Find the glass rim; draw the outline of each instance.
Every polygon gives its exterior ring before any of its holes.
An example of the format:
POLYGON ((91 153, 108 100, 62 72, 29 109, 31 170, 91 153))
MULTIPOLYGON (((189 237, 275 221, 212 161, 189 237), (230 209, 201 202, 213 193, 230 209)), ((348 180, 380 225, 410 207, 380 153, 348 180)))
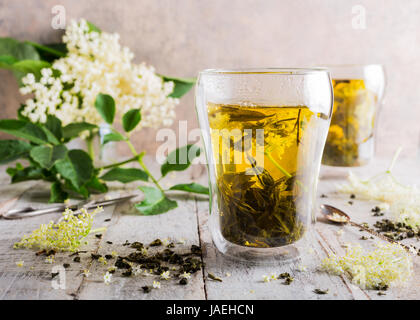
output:
POLYGON ((329 73, 329 69, 326 67, 306 67, 304 68, 243 68, 221 69, 205 69, 199 72, 199 75, 248 75, 282 75, 286 76, 295 75, 303 75, 315 73, 329 73))

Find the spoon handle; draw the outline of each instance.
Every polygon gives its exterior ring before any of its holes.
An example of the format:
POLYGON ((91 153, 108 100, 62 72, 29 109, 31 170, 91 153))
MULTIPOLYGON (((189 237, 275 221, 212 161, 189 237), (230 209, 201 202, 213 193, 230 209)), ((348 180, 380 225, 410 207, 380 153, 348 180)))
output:
POLYGON ((391 243, 397 244, 401 246, 405 249, 410 252, 410 247, 407 246, 397 241, 391 239, 381 234, 362 225, 354 222, 350 220, 349 223, 354 226, 364 230, 364 231, 368 232, 373 235, 383 240, 387 241, 391 243))

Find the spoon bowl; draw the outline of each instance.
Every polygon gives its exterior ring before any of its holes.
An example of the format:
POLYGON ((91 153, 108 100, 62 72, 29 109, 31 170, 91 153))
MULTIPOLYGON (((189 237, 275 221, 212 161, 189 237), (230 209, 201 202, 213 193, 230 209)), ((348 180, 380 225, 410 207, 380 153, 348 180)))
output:
POLYGON ((324 217, 328 220, 335 223, 342 224, 348 223, 350 221, 350 217, 345 213, 339 209, 329 205, 323 204, 320 206, 320 210, 324 217))

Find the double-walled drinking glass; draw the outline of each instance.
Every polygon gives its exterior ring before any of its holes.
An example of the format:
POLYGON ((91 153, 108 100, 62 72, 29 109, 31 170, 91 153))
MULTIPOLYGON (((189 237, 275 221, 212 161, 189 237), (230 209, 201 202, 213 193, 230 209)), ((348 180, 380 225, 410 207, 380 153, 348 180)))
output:
POLYGON ((219 251, 226 255, 254 262, 278 262, 297 258, 305 237, 315 221, 316 191, 321 159, 330 121, 333 98, 330 75, 326 69, 314 68, 308 69, 206 70, 200 73, 196 88, 196 106, 208 163, 211 196, 209 221, 213 240, 219 251))
POLYGON ((322 160, 322 164, 332 166, 336 166, 349 167, 366 165, 373 158, 375 150, 375 126, 379 107, 383 98, 385 83, 385 76, 383 67, 380 65, 343 65, 329 67, 331 74, 334 93, 334 101, 333 112, 329 131, 322 160))

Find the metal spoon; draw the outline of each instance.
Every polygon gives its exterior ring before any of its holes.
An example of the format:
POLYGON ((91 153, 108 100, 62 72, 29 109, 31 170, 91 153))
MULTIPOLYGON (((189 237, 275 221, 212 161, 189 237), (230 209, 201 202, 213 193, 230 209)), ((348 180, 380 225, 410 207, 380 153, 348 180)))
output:
POLYGON ((383 240, 400 245, 407 250, 410 251, 410 247, 407 246, 382 235, 381 234, 362 225, 352 221, 348 215, 341 210, 335 207, 328 205, 324 204, 320 206, 321 212, 326 219, 337 224, 344 224, 348 223, 353 226, 357 227, 383 240))

